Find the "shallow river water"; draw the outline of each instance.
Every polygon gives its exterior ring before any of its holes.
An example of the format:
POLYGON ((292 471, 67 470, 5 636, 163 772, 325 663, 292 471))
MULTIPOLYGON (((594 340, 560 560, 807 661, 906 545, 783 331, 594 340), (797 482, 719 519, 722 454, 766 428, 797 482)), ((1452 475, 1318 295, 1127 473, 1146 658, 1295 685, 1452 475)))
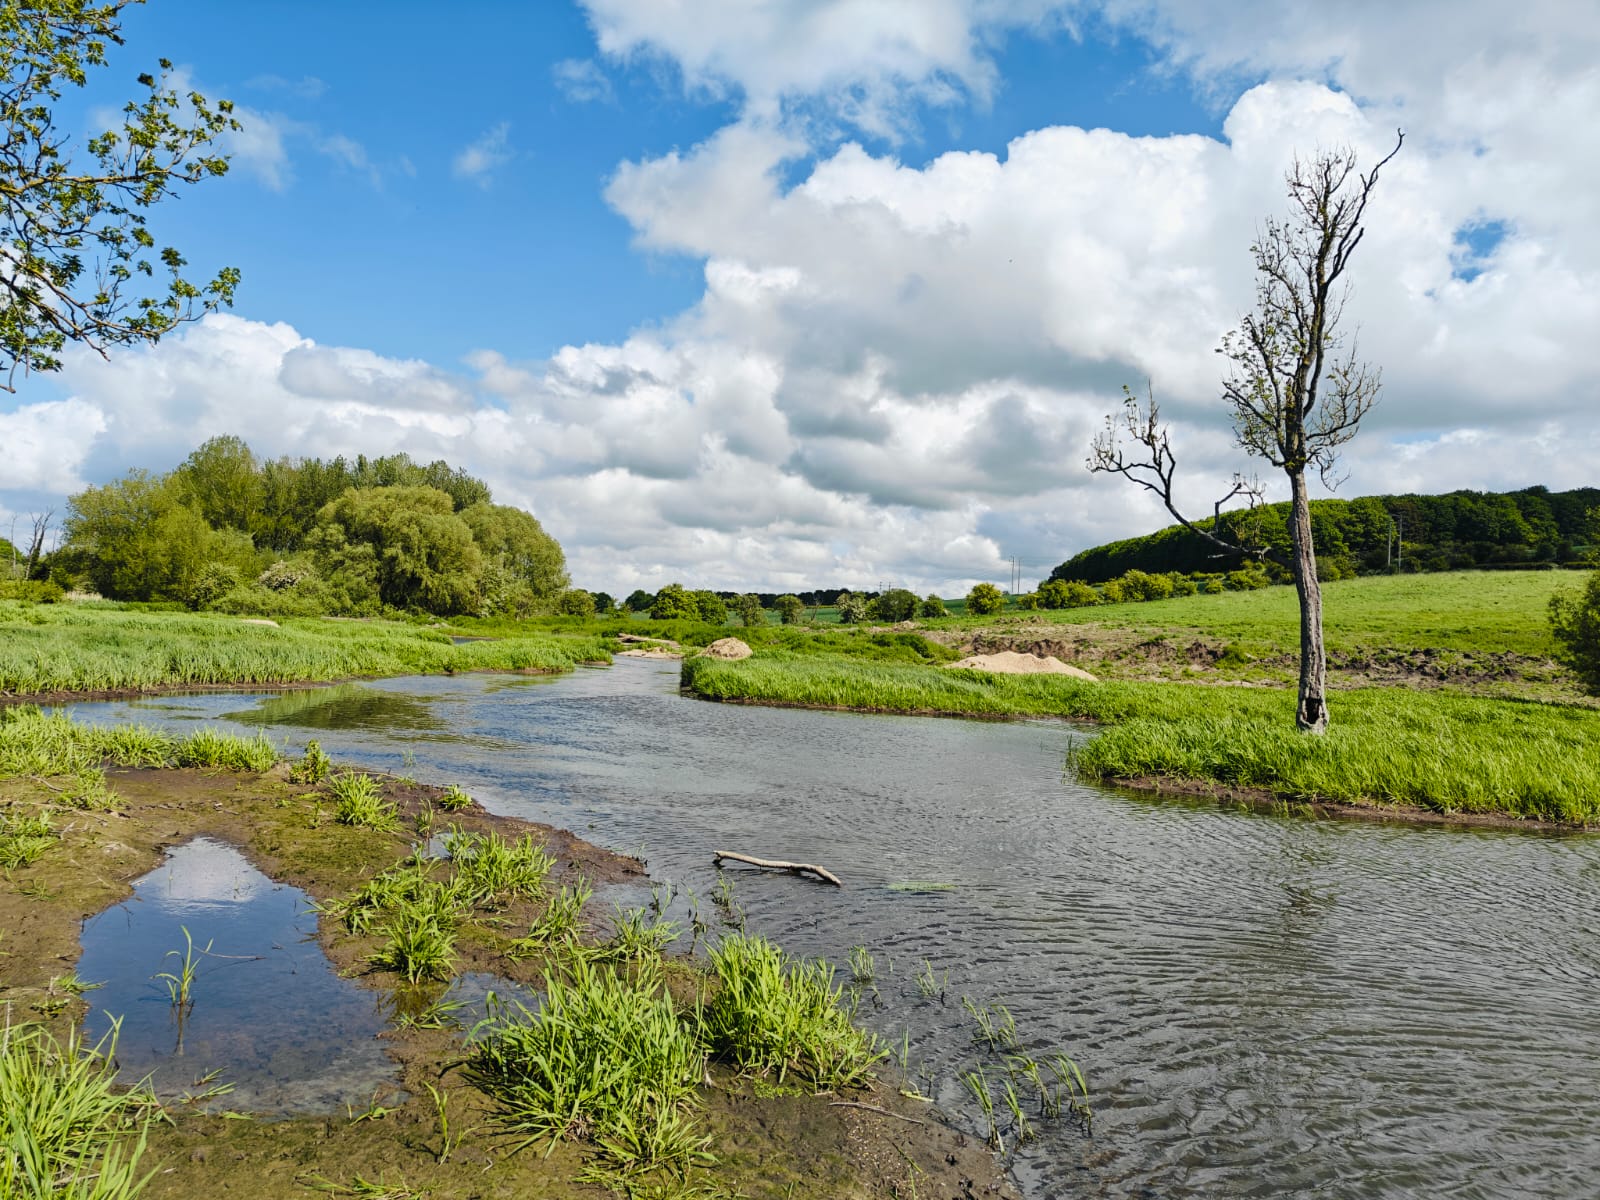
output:
POLYGON ((862 1018, 909 1050, 909 1066, 960 1124, 979 1127, 957 1075, 984 1061, 959 998, 1007 1004, 1030 1053, 1068 1052, 1088 1076, 1095 1113, 1092 1135, 1060 1121, 1016 1155, 1015 1172, 1029 1196, 1200 1197, 1593 1197, 1600 1189, 1600 839, 1277 818, 1120 793, 1063 778, 1064 751, 1078 734, 1061 725, 984 723, 715 705, 679 696, 676 664, 622 659, 614 667, 545 679, 495 675, 400 679, 275 695, 211 695, 75 705, 82 719, 263 728, 290 750, 316 737, 334 757, 465 787, 493 809, 568 827, 606 846, 647 857, 652 876, 711 897, 715 848, 824 864, 847 882, 843 891, 784 875, 728 870, 751 925, 793 951, 844 963, 852 945, 866 946, 878 969, 862 1018), (915 977, 925 959, 947 986, 945 1001, 921 996, 915 977), (895 890, 906 880, 955 885, 947 890, 895 890))

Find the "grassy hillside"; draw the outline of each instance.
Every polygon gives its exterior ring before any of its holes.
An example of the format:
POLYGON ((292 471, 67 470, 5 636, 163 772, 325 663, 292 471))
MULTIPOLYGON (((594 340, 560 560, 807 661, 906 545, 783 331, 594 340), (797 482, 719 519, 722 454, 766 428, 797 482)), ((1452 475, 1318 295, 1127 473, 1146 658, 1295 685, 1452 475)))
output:
MULTIPOLYGON (((1325 638, 1330 649, 1440 649, 1483 652, 1508 651, 1534 657, 1546 657, 1554 652, 1546 614, 1550 597, 1558 588, 1578 586, 1580 574, 1562 571, 1492 572, 1467 571, 1426 575, 1372 576, 1323 584, 1325 638)), ((1077 626, 1186 632, 1227 641, 1243 641, 1261 649, 1298 649, 1298 604, 1294 587, 1282 585, 1256 590, 1014 615, 1007 620, 1026 625, 1077 626)), ((947 623, 962 626, 981 624, 984 618, 959 618, 947 623)))

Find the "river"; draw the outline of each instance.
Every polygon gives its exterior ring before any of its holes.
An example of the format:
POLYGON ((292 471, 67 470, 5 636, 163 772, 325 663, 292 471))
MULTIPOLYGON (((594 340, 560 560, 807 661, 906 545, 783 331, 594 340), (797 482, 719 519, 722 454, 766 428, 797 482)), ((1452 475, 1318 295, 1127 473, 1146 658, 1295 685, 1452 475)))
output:
POLYGON ((714 848, 823 864, 845 880, 843 891, 789 875, 729 869, 750 926, 796 952, 844 963, 852 946, 866 946, 877 967, 860 1016, 892 1041, 958 1124, 977 1130, 979 1117, 957 1074, 985 1061, 960 998, 1007 1004, 1030 1054, 1069 1053, 1087 1074, 1095 1116, 1091 1135, 1069 1122, 1042 1123, 1013 1166, 1029 1197, 1591 1197, 1600 1191, 1600 916, 1600 843, 1595 838, 1272 817, 1082 785, 1063 776, 1064 751, 1080 733, 1049 722, 1003 724, 715 705, 679 695, 676 663, 626 660, 548 679, 498 675, 408 678, 281 694, 217 694, 71 705, 80 719, 263 729, 292 751, 314 736, 336 758, 464 787, 493 809, 566 827, 608 847, 646 857, 653 877, 679 886, 673 915, 686 919, 691 888, 710 917, 714 848), (924 996, 915 979, 925 960, 947 987, 944 999, 924 996), (910 880, 952 886, 937 890, 893 888, 910 880))

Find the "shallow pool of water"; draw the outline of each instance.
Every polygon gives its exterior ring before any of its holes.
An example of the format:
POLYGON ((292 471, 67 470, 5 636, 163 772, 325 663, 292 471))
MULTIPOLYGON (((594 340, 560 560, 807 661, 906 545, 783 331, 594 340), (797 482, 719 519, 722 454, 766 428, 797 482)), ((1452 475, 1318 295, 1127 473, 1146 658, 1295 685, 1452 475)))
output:
POLYGON ((728 869, 751 926, 796 951, 842 962, 855 944, 874 954, 877 976, 861 1014, 928 1072, 942 1104, 971 1128, 978 1119, 956 1076, 982 1061, 959 997, 1007 1003, 1029 1052, 1068 1051, 1089 1075, 1096 1115, 1093 1137, 1057 1124, 1017 1158, 1016 1171, 1029 1196, 1593 1197, 1600 1171, 1600 1022, 1593 1005, 1600 988, 1600 840, 1277 818, 1087 786, 1062 776, 1071 730, 1058 725, 985 723, 725 706, 679 696, 676 664, 623 659, 613 668, 550 678, 483 675, 381 681, 274 709, 272 697, 207 696, 75 706, 88 720, 153 720, 181 728, 254 713, 249 726, 294 749, 314 736, 335 756, 466 788, 495 809, 567 827, 615 849, 646 855, 653 875, 681 886, 671 914, 686 922, 690 888, 709 917, 714 848, 821 863, 845 879, 843 891, 794 877, 728 869), (945 1000, 923 997, 914 979, 924 960, 948 983, 945 1000), (373 715, 385 708, 428 715, 388 724, 373 715), (895 890, 905 880, 954 885, 947 890, 895 890))
POLYGON ((364 1109, 375 1093, 390 1092, 398 1070, 374 1036, 386 1026, 379 993, 337 975, 316 940, 316 920, 304 891, 269 880, 232 847, 202 836, 172 849, 162 865, 134 883, 134 896, 85 922, 78 978, 103 985, 87 994, 86 1034, 97 1041, 121 1018, 116 1053, 122 1079, 132 1082, 148 1077, 164 1100, 198 1095, 220 1085, 232 1086, 210 1106, 279 1115, 364 1109), (192 945, 192 1005, 180 1013, 161 974, 180 975, 192 945))

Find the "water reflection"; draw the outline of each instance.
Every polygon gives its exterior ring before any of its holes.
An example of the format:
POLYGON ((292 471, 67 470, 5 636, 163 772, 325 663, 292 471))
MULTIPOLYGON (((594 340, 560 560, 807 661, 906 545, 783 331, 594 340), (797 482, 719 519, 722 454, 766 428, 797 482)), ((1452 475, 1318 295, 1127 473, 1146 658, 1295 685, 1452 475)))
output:
POLYGON ((316 940, 316 921, 304 891, 268 880, 231 847, 204 837, 170 850, 164 864, 134 883, 134 897, 86 921, 78 977, 105 985, 91 994, 85 1034, 94 1041, 108 1031, 114 1016, 122 1020, 117 1052, 121 1078, 131 1082, 150 1076, 159 1095, 174 1099, 203 1091, 217 1082, 234 1085, 216 1105, 271 1114, 342 1111, 347 1104, 362 1104, 398 1076, 394 1063, 373 1038, 385 1026, 375 993, 337 976, 316 940), (183 976, 186 957, 194 968, 189 1005, 179 1004, 159 975, 183 976))

